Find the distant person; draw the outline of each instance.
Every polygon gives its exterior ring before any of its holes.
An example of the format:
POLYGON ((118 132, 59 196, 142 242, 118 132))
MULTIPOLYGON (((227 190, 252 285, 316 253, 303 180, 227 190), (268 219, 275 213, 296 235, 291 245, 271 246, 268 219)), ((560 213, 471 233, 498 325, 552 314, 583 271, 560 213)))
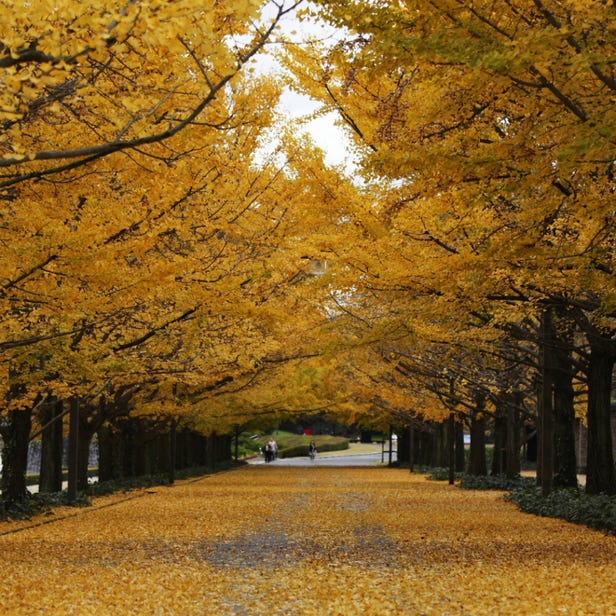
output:
POLYGON ((263 449, 265 462, 268 463, 272 461, 272 452, 271 443, 269 439, 264 445, 263 449))
POLYGON ((278 447, 277 443, 273 437, 270 440, 272 455, 272 461, 276 460, 277 458, 278 451, 278 447))
POLYGON ((314 440, 312 440, 309 445, 308 451, 309 455, 309 456, 313 461, 315 458, 317 453, 317 449, 316 444, 314 440))

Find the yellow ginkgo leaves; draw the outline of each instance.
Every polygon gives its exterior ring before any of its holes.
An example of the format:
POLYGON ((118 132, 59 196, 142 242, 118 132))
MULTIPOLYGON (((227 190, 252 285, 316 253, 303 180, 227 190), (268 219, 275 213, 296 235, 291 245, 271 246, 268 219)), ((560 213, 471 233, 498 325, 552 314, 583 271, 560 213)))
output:
POLYGON ((465 491, 400 470, 372 468, 314 468, 251 467, 136 494, 131 498, 108 497, 68 518, 60 509, 55 522, 1 535, 0 561, 4 574, 0 589, 0 605, 6 614, 90 614, 373 614, 611 614, 609 590, 616 581, 616 541, 599 533, 559 521, 522 515, 498 493, 465 491))

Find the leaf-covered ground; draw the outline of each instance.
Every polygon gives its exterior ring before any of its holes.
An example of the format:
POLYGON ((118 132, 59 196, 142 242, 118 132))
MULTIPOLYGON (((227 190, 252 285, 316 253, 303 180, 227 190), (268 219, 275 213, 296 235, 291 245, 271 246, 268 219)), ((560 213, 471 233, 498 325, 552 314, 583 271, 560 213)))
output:
POLYGON ((556 520, 522 514, 498 493, 466 491, 404 471, 380 468, 301 468, 255 466, 145 491, 98 498, 90 509, 57 509, 53 515, 26 522, 0 523, 0 614, 89 614, 275 615, 498 614, 616 614, 616 538, 556 520))

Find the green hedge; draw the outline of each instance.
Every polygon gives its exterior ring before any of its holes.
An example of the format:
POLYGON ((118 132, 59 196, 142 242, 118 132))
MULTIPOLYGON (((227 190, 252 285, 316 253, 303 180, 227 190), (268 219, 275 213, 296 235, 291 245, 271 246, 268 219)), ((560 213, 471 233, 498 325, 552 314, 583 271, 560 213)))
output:
POLYGON ((349 448, 349 439, 342 437, 335 437, 324 435, 309 436, 301 435, 297 435, 297 438, 287 442, 281 447, 279 442, 278 458, 286 458, 304 456, 308 456, 308 450, 310 442, 314 440, 316 444, 318 453, 322 453, 330 451, 337 451, 344 450, 349 448))
POLYGON ((612 534, 616 534, 616 497, 604 494, 594 495, 589 495, 578 489, 555 489, 546 496, 542 494, 541 489, 536 487, 514 489, 505 496, 506 500, 514 502, 522 511, 544 517, 563 519, 570 522, 583 525, 612 534))
MULTIPOLYGON (((616 496, 601 495, 589 495, 580 489, 554 489, 547 496, 543 495, 541 488, 537 487, 535 479, 521 476, 511 479, 501 476, 477 476, 466 474, 455 474, 460 488, 476 490, 497 490, 505 492, 504 498, 516 504, 521 511, 539 516, 561 519, 611 534, 616 536, 616 496)), ((429 479, 444 480, 448 478, 447 469, 433 468, 422 471, 429 473, 429 479)))
POLYGON ((536 480, 532 478, 518 476, 514 478, 508 478, 504 475, 494 476, 481 476, 466 474, 462 474, 460 481, 460 487, 465 489, 480 490, 490 490, 509 491, 521 488, 531 488, 536 485, 536 480))
POLYGON ((349 439, 345 437, 332 436, 328 435, 311 435, 297 434, 281 431, 275 431, 274 433, 262 435, 251 441, 255 451, 263 447, 268 440, 273 437, 277 443, 278 447, 278 457, 285 458, 304 456, 308 456, 308 448, 311 441, 314 440, 319 453, 330 451, 344 450, 349 448, 349 439))

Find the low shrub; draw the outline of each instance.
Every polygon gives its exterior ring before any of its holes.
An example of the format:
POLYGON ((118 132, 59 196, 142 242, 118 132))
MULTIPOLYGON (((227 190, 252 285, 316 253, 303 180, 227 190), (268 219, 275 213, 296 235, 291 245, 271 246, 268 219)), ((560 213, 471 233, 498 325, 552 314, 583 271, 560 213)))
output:
MULTIPOLYGON (((416 472, 424 472, 428 473, 427 479, 437 481, 449 481, 449 468, 445 467, 429 467, 425 469, 423 467, 416 470, 415 468, 416 472)), ((454 479, 460 479, 463 473, 454 473, 454 479)))
POLYGON ((282 447, 279 446, 278 456, 281 458, 286 458, 304 456, 308 456, 308 451, 309 443, 314 439, 319 453, 344 450, 349 448, 349 442, 347 438, 343 437, 336 437, 325 435, 308 436, 298 435, 299 442, 288 442, 282 447))
POLYGON ((489 490, 508 491, 519 488, 533 487, 536 483, 534 479, 518 476, 514 478, 508 478, 504 475, 492 476, 484 476, 467 474, 463 474, 460 480, 460 487, 473 490, 489 490))
MULTIPOLYGON (((554 489, 545 497, 540 488, 536 486, 536 480, 531 477, 506 478, 505 476, 479 476, 460 473, 455 475, 460 488, 474 490, 496 490, 506 492, 505 499, 516 504, 521 511, 539 516, 561 519, 616 535, 616 496, 603 495, 589 495, 579 489, 554 489)), ((449 477, 449 469, 445 468, 424 467, 415 470, 428 474, 428 480, 446 481, 449 477)))
POLYGON ((9 505, 5 504, 0 505, 0 520, 28 520, 35 516, 43 514, 51 514, 54 507, 65 506, 85 507, 90 505, 88 497, 82 493, 78 494, 75 502, 69 502, 66 489, 64 492, 27 494, 20 500, 9 505))
POLYGON ((541 489, 535 486, 515 489, 505 496, 506 500, 514 502, 522 511, 544 517, 563 519, 570 522, 583 525, 612 534, 616 534, 616 497, 604 494, 594 495, 589 495, 578 489, 555 489, 546 496, 542 494, 541 489))
POLYGON ((287 447, 278 451, 278 458, 288 458, 297 457, 308 456, 308 444, 299 444, 293 446, 287 447))

